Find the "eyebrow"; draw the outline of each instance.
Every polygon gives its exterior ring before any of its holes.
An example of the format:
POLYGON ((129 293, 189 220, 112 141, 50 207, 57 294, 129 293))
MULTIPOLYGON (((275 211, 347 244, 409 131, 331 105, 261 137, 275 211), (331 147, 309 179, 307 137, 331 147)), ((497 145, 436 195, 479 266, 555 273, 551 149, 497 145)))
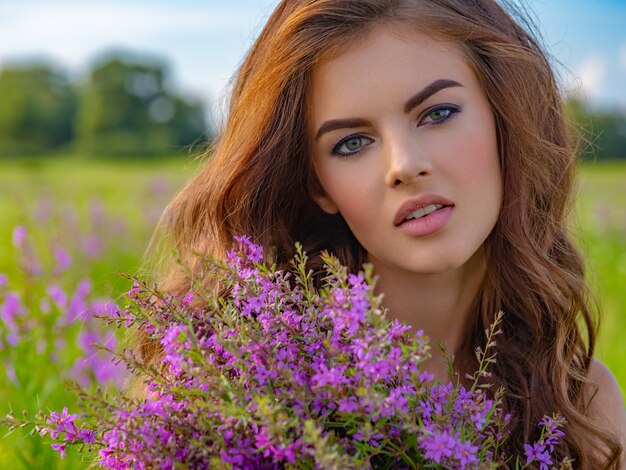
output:
MULTIPOLYGON (((404 106, 404 113, 407 114, 431 96, 445 88, 456 87, 463 87, 461 83, 448 79, 439 79, 434 81, 409 99, 404 106)), ((316 141, 324 134, 338 129, 353 128, 371 125, 370 121, 360 118, 350 118, 346 119, 326 120, 320 127, 315 136, 316 141)))

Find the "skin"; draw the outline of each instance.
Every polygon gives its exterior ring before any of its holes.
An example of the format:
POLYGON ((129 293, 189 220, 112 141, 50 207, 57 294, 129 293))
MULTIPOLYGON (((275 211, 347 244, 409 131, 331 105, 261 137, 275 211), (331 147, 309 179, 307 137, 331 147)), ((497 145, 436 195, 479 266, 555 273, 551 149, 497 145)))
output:
MULTIPOLYGON (((486 272, 484 243, 497 221, 502 203, 503 188, 493 113, 476 77, 455 45, 433 40, 418 32, 379 27, 358 43, 314 68, 308 125, 312 159, 319 185, 311 188, 311 196, 323 210, 332 214, 340 213, 367 252, 367 259, 379 276, 378 291, 383 293, 388 316, 424 330, 434 345, 441 341, 450 354, 458 351, 486 272), (443 227, 425 236, 408 235, 392 223, 402 203, 425 193, 441 195, 455 204, 452 214, 443 227), (452 80, 458 84, 441 89, 407 112, 406 102, 430 84, 440 79, 452 80), (326 132, 319 131, 335 120, 350 120, 326 132)), ((615 432, 626 448, 626 413, 621 392, 611 372, 594 359, 589 378, 598 388, 591 402, 590 415, 615 432)), ((449 380, 446 365, 434 347, 433 358, 424 366, 441 381, 449 380)))
MULTIPOLYGON (((383 293, 388 315, 424 330, 434 345, 441 341, 453 355, 459 347, 485 274, 486 265, 483 245, 498 219, 503 193, 494 117, 488 102, 474 74, 455 45, 431 40, 422 34, 381 27, 347 50, 313 69, 309 126, 313 163, 319 183, 312 196, 321 208, 329 213, 341 213, 355 236, 367 251, 367 260, 380 278, 376 288, 383 293), (409 235, 394 224, 394 217, 404 202, 428 193, 442 196, 454 204, 451 215, 443 227, 425 236, 409 235), (456 85, 444 87, 407 112, 406 102, 437 80, 455 81, 456 85), (367 121, 355 126, 336 128, 319 136, 321 126, 329 121, 347 119, 367 121), (337 152, 352 154, 341 157, 337 152)), ((447 367, 433 347, 434 358, 426 367, 440 379, 447 379, 447 367)))
POLYGON ((604 365, 595 359, 591 366, 589 375, 590 381, 596 385, 597 390, 587 390, 593 397, 590 404, 590 415, 608 429, 612 430, 620 441, 623 451, 620 469, 626 469, 626 458, 623 453, 626 453, 626 410, 623 397, 617 381, 609 369, 604 365))

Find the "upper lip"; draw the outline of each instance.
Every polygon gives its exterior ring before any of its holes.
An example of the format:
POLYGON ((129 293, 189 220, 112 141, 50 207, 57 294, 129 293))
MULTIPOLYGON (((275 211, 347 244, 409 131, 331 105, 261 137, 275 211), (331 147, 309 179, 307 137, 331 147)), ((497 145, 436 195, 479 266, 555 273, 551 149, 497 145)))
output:
POLYGON ((408 215, 417 210, 428 206, 432 204, 439 204, 445 206, 455 206, 450 200, 436 194, 426 193, 415 198, 405 201, 400 207, 396 213, 393 222, 395 226, 400 225, 408 215))

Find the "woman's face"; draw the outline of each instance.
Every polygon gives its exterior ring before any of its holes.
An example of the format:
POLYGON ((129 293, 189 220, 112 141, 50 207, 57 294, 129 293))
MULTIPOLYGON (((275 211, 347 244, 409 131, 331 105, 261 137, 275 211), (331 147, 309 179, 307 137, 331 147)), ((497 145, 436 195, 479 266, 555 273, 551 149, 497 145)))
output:
POLYGON ((358 240, 366 250, 368 262, 415 273, 438 273, 461 267, 480 249, 498 219, 503 193, 494 116, 475 75, 456 46, 413 32, 393 33, 387 28, 379 28, 341 54, 316 66, 313 71, 309 121, 309 136, 314 167, 321 187, 312 189, 312 196, 321 208, 329 213, 340 213, 358 240))

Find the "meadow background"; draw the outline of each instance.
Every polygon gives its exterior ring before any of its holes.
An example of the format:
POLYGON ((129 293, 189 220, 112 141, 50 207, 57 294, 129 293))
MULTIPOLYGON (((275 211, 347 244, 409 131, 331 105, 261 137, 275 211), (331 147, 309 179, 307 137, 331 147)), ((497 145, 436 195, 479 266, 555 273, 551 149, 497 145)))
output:
MULTIPOLYGON (((105 322, 92 318, 110 311, 113 301, 129 290, 131 283, 119 273, 142 274, 142 257, 161 212, 170 198, 198 168, 202 160, 191 155, 154 159, 149 162, 117 159, 86 159, 77 157, 12 159, 1 162, 0 183, 0 315, 0 413, 60 409, 75 406, 75 394, 66 384, 75 379, 86 387, 109 387, 112 391, 123 382, 124 371, 118 370, 89 343, 99 342, 114 348, 132 342, 123 332, 105 328, 105 322)), ((598 345, 598 358, 612 369, 622 389, 626 393, 626 342, 622 339, 626 326, 626 235, 626 162, 596 162, 581 165, 576 211, 572 219, 582 250, 586 253, 591 283, 603 309, 603 323, 598 345)), ((89 466, 76 451, 62 461, 50 447, 50 439, 24 438, 25 432, 18 431, 0 441, 0 468, 28 469, 85 468, 89 466)))
MULTIPOLYGON (((75 409, 75 394, 66 384, 76 380, 86 388, 103 387, 115 392, 126 375, 93 347, 94 341, 115 349, 134 344, 123 332, 107 329, 95 316, 109 316, 116 302, 132 285, 121 273, 145 275, 143 255, 165 204, 203 162, 198 156, 218 130, 227 101, 229 80, 278 0, 241 0, 237 2, 181 0, 175 4, 162 0, 56 0, 4 0, 0 2, 0 417, 9 412, 75 409)), ((588 264, 588 277, 604 314, 596 354, 614 373, 622 390, 626 394, 626 224, 626 34, 626 0, 529 0, 521 2, 529 7, 560 78, 569 116, 591 145, 583 147, 577 203, 571 222, 588 264)), ((90 466, 75 452, 60 460, 47 439, 27 438, 20 430, 0 440, 0 469, 78 469, 90 466)))

